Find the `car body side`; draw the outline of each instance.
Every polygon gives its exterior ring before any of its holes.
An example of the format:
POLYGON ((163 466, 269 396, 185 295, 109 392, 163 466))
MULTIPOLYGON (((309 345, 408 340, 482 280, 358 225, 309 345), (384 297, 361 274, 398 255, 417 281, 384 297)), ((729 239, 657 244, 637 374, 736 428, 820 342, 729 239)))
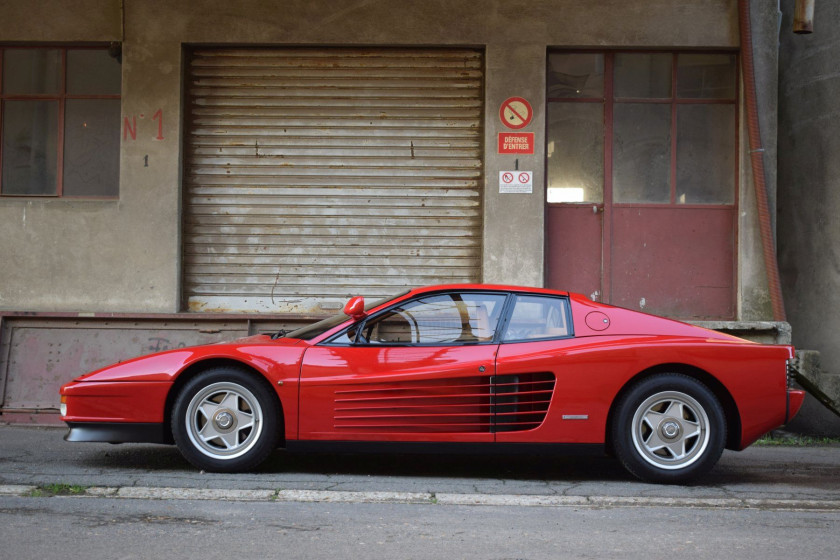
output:
MULTIPOLYGON (((546 419, 535 429, 490 434, 490 442, 604 444, 608 439, 610 414, 616 399, 639 379, 659 373, 679 373, 698 379, 713 391, 726 411, 728 428, 727 448, 743 449, 765 433, 785 423, 799 409, 803 394, 788 391, 787 361, 793 357, 793 347, 761 345, 686 324, 592 302, 577 294, 569 294, 575 336, 545 340, 474 345, 492 358, 487 375, 512 375, 536 372, 553 372, 556 380, 546 419)), ((317 354, 327 361, 341 358, 322 343, 348 326, 349 320, 309 341, 260 335, 233 342, 174 350, 131 360, 90 373, 62 387, 61 393, 67 402, 67 415, 62 418, 73 428, 99 423, 152 425, 159 437, 114 435, 113 441, 150 441, 171 442, 168 423, 175 394, 190 377, 214 365, 236 365, 256 372, 272 389, 282 409, 282 435, 286 442, 310 439, 331 439, 306 428, 318 415, 326 426, 334 417, 332 394, 339 385, 357 383, 360 379, 398 384, 447 364, 446 351, 424 369, 376 376, 384 364, 373 362, 327 379, 317 375, 306 376, 307 368, 318 366, 306 360, 317 354)), ((410 441, 489 441, 484 434, 463 434, 460 439, 442 435, 392 432, 350 436, 341 439, 401 442, 410 441)), ((383 306, 378 310, 422 293, 414 291, 383 306)), ((474 289, 511 291, 510 287, 469 286, 474 289)), ((530 290, 522 293, 546 293, 557 296, 558 292, 530 290)))

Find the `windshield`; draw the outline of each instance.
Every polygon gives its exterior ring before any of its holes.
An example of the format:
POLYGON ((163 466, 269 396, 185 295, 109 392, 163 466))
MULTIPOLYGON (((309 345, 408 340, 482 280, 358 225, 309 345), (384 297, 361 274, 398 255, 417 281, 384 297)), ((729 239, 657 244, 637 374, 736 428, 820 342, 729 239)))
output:
MULTIPOLYGON (((348 320, 349 316, 343 313, 341 313, 315 323, 290 332, 285 335, 286 337, 307 340, 314 338, 348 320)), ((385 298, 379 299, 365 305, 366 312, 392 300, 406 295, 409 291, 407 290, 399 294, 385 298)))

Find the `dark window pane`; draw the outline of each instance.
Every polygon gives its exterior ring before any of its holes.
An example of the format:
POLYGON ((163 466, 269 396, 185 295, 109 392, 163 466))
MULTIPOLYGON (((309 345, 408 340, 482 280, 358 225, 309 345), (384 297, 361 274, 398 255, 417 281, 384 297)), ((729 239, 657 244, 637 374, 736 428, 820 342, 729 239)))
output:
POLYGON ((110 56, 106 50, 99 49, 67 50, 67 93, 72 94, 119 94, 121 87, 121 78, 120 65, 116 59, 110 56))
POLYGON ((65 137, 63 194, 69 196, 117 196, 119 176, 120 114, 120 100, 79 100, 67 99, 65 111, 65 137))
POLYGON ((672 82, 672 54, 616 54, 614 71, 615 77, 615 97, 634 98, 670 98, 672 82))
POLYGON ((603 103, 549 103, 548 110, 547 154, 548 179, 547 198, 548 202, 589 202, 599 203, 603 201, 604 158, 604 136, 603 103))
POLYGON ((734 199, 735 161, 735 105, 702 104, 700 105, 679 105, 677 116, 677 202, 689 204, 731 204, 734 199))
POLYGON ((548 93, 548 98, 603 98, 604 93, 604 58, 602 54, 565 54, 555 53, 549 55, 549 60, 547 73, 548 93))
POLYGON ((616 104, 614 110, 613 188, 615 201, 621 203, 639 202, 652 203, 670 203, 671 119, 671 104, 616 104))
POLYGON ((53 49, 5 49, 3 60, 3 94, 46 94, 59 93, 61 88, 60 79, 61 56, 59 50, 53 49))
POLYGON ((5 101, 3 105, 3 147, 2 194, 35 195, 56 194, 57 190, 56 175, 57 151, 58 101, 5 101))
POLYGON ((677 60, 677 94, 678 98, 723 99, 734 99, 736 91, 736 56, 728 54, 680 54, 677 60))

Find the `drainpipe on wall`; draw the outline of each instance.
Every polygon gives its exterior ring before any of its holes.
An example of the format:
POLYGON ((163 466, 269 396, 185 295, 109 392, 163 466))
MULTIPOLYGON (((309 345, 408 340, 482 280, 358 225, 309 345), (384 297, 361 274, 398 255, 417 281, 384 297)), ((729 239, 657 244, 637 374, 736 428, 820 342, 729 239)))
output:
POLYGON ((809 34, 813 32, 813 24, 815 0, 796 0, 795 5, 794 14, 793 29, 794 33, 803 34, 809 34))
POLYGON ((786 316, 782 296, 780 276, 769 208, 763 156, 764 150, 762 143, 758 116, 750 17, 750 0, 739 0, 739 16, 740 42, 750 154, 758 212, 763 253, 767 274, 774 321, 786 321, 786 316))

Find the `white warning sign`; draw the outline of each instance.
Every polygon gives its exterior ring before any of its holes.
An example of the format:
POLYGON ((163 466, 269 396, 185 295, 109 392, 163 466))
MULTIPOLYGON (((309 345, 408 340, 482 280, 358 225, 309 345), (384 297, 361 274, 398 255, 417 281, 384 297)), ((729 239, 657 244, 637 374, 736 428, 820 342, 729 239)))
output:
POLYGON ((533 173, 529 171, 515 171, 499 171, 499 193, 512 193, 529 194, 533 192, 533 173))

